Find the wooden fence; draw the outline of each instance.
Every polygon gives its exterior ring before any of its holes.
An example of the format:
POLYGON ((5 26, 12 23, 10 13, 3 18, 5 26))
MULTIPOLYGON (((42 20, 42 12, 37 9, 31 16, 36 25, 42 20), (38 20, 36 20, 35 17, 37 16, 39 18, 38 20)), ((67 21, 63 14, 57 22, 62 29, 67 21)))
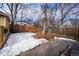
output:
POLYGON ((79 38, 79 28, 76 29, 72 28, 60 28, 59 32, 61 33, 59 34, 70 36, 72 36, 76 38, 79 38))
MULTIPOLYGON (((29 25, 29 26, 28 25, 18 25, 17 23, 15 27, 16 27, 16 32, 39 32, 40 31, 40 27, 38 27, 33 25, 29 25)), ((60 28, 58 32, 60 33, 60 35, 67 35, 68 36, 74 37, 79 39, 79 28, 76 29, 76 30, 74 28, 60 28)), ((10 27, 10 28, 12 28, 10 27)), ((10 30, 11 30, 11 29, 10 30)))
POLYGON ((28 25, 18 25, 17 23, 16 28, 16 32, 37 32, 38 31, 38 27, 32 25, 26 26, 28 25))

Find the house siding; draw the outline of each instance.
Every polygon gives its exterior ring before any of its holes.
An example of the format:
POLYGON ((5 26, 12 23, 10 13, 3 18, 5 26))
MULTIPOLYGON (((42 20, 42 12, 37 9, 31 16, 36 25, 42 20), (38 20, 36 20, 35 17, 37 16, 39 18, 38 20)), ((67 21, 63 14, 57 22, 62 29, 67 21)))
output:
POLYGON ((2 48, 5 43, 9 33, 9 21, 7 20, 9 20, 6 16, 2 16, 2 18, 0 20, 1 20, 0 23, 0 50, 2 48), (4 28, 7 28, 8 30, 8 32, 6 33, 4 33, 4 28))
POLYGON ((2 31, 3 29, 0 25, 0 49, 2 47, 3 43, 3 32, 2 31))

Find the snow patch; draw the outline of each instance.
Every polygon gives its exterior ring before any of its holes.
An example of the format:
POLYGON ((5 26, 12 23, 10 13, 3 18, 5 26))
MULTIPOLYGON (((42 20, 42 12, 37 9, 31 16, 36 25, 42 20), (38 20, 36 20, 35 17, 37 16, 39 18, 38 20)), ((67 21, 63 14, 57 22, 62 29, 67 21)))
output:
POLYGON ((55 40, 62 40, 73 41, 71 42, 77 41, 69 38, 59 37, 54 37, 55 40))
POLYGON ((42 38, 40 39, 35 38, 31 35, 37 35, 33 33, 17 33, 15 34, 11 34, 9 37, 7 42, 6 43, 6 47, 5 45, 1 51, 0 49, 0 55, 3 56, 12 56, 20 54, 20 52, 23 52, 31 49, 41 44, 48 42, 49 41, 43 38, 42 40, 42 38))
POLYGON ((44 38, 40 38, 39 41, 42 41, 40 42, 45 43, 49 41, 44 38))

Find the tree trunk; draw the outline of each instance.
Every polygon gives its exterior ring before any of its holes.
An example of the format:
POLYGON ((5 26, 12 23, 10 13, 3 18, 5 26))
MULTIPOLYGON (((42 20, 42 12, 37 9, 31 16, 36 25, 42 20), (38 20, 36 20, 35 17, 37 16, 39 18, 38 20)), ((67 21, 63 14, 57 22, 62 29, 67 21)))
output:
POLYGON ((14 22, 12 22, 11 25, 11 33, 14 33, 14 22))
POLYGON ((46 34, 45 33, 46 29, 45 31, 46 28, 46 24, 44 22, 43 27, 42 34, 46 34))

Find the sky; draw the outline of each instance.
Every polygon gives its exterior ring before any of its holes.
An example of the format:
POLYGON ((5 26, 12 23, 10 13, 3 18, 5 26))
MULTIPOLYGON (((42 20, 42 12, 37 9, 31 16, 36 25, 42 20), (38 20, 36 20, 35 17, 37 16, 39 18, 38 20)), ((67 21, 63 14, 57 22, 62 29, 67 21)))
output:
POLYGON ((37 10, 40 14, 41 10, 40 12, 41 8, 41 5, 44 5, 41 3, 36 3, 34 4, 35 3, 31 4, 31 11, 29 7, 27 11, 25 9, 25 13, 29 13, 27 15, 27 17, 34 19, 32 20, 36 20, 38 17, 39 16, 38 13, 33 13, 34 11, 32 10, 37 10))
MULTIPOLYGON (((37 20, 39 15, 37 13, 33 13, 32 10, 31 11, 28 7, 28 11, 26 11, 24 12, 28 15, 26 16, 34 20, 35 22, 36 18, 37 20)), ((32 8, 31 9, 38 10, 40 14, 41 6, 45 3, 31 3, 31 7, 29 4, 28 6, 30 7, 32 8)), ((56 9, 56 3, 47 3, 50 10, 51 9, 56 9)), ((57 11, 57 16, 55 17, 60 17, 60 13, 61 12, 57 11)), ((5 11, 6 9, 9 13, 9 11, 7 7, 5 3, 5 11)), ((77 16, 73 15, 69 17, 74 18, 77 16)), ((76 17, 79 18, 79 16, 76 17)), ((1 5, 1 4, 0 3, 0 5, 1 5)), ((79 6, 78 5, 78 7, 79 7, 79 6)), ((74 9, 74 11, 75 11, 75 10, 74 9)), ((18 17, 17 18, 18 20, 18 17)))

